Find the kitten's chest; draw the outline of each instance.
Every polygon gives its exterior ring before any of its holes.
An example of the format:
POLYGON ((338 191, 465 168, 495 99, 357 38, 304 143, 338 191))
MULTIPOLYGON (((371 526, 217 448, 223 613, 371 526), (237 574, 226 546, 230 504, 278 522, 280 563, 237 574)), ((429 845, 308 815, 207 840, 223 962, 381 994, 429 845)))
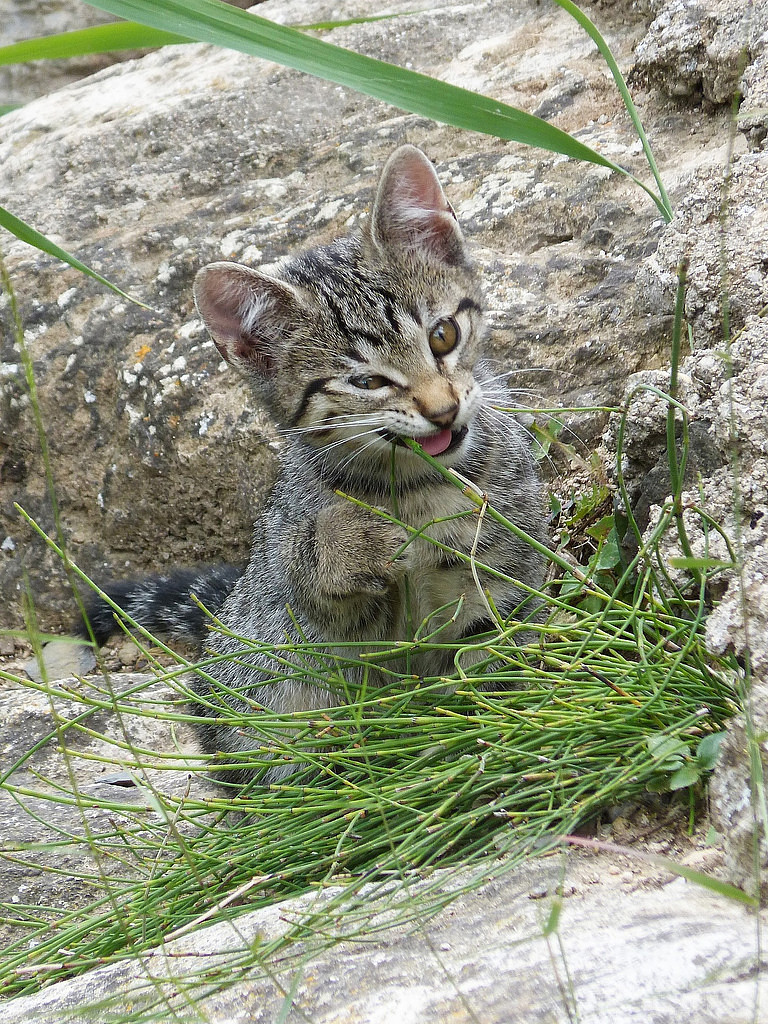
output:
POLYGON ((409 564, 415 568, 429 569, 455 563, 454 549, 468 555, 483 525, 478 505, 456 488, 449 486, 432 486, 408 493, 400 498, 396 509, 393 503, 389 505, 394 514, 409 527, 419 531, 411 545, 409 564))
POLYGON ((485 609, 484 601, 478 591, 468 558, 476 548, 486 550, 492 540, 493 524, 481 515, 478 506, 457 489, 436 488, 408 496, 408 500, 399 504, 400 519, 420 531, 410 543, 407 555, 408 572, 400 587, 399 625, 396 632, 401 636, 424 635, 455 617, 456 621, 448 631, 452 635, 460 635, 465 624, 474 621, 485 609))

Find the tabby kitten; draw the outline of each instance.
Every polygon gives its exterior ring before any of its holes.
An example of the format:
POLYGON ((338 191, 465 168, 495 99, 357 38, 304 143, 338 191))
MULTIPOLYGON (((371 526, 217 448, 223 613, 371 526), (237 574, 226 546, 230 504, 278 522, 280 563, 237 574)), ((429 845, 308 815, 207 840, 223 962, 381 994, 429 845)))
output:
MULTIPOLYGON (((480 572, 480 582, 503 617, 511 613, 542 577, 542 556, 487 516, 450 517, 473 508, 472 502, 399 439, 414 438, 426 452, 471 480, 507 518, 538 539, 544 539, 539 485, 524 428, 490 408, 507 393, 480 357, 486 334, 478 276, 469 261, 460 229, 429 160, 411 145, 393 153, 383 170, 371 216, 361 237, 342 238, 284 261, 272 275, 225 261, 201 269, 194 287, 196 306, 223 358, 245 374, 283 432, 282 472, 256 523, 250 560, 243 574, 227 566, 116 585, 110 592, 131 615, 149 628, 198 638, 213 655, 238 655, 216 663, 193 684, 209 722, 202 731, 207 750, 238 753, 260 742, 221 722, 216 709, 224 703, 243 713, 263 706, 283 713, 335 704, 330 690, 270 675, 273 666, 235 637, 207 629, 205 617, 187 598, 192 590, 233 635, 268 642, 386 641, 409 638, 425 619, 445 642, 491 629, 487 604, 467 564, 449 549, 470 553, 524 586, 480 572), (403 528, 339 496, 340 491, 425 531, 413 540, 403 528)), ((423 676, 452 672, 453 651, 417 654, 410 668, 423 676)), ((92 609, 91 622, 99 642, 112 630, 112 613, 101 605, 92 609)))

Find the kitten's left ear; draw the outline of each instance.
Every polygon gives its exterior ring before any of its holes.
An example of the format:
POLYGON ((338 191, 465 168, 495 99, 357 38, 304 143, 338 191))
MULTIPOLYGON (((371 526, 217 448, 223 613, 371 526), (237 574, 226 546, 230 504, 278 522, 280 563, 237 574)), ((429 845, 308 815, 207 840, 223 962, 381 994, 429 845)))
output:
POLYGON ((195 304, 220 353, 229 363, 246 372, 255 371, 261 378, 268 378, 274 373, 277 353, 285 338, 289 336, 300 302, 297 292, 287 283, 245 266, 230 262, 216 262, 199 270, 194 283, 195 304))
POLYGON ((371 218, 371 238, 380 249, 402 248, 431 257, 448 264, 458 264, 466 261, 463 238, 454 213, 444 194, 432 164, 422 152, 413 146, 406 145, 399 148, 389 159, 382 173, 371 218))

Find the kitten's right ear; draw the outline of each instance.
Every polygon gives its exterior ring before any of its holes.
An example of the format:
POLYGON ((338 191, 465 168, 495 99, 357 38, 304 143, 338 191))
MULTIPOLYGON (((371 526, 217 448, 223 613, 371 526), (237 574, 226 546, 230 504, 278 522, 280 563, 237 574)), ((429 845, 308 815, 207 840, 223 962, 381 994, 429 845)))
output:
POLYGON ((453 210, 445 196, 432 163, 418 148, 405 144, 394 152, 383 169, 371 217, 370 232, 374 243, 381 249, 405 250, 451 265, 466 262, 463 238, 453 210))
POLYGON ((285 283, 240 264, 229 262, 216 262, 199 270, 194 283, 194 298, 197 309, 223 358, 238 369, 256 371, 262 376, 270 376, 274 368, 277 348, 295 320, 294 310, 300 301, 293 289, 285 283))

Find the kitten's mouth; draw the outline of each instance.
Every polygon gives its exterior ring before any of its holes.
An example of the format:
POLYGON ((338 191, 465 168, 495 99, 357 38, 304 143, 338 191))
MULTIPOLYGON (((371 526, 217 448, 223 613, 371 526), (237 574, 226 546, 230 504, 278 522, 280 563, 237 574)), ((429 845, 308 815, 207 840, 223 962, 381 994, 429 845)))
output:
MULTIPOLYGON (((465 426, 457 430, 444 429, 433 435, 413 438, 423 449, 425 453, 433 457, 448 454, 457 448, 467 435, 469 429, 465 426)), ((402 444, 402 438, 398 436, 385 431, 384 435, 391 442, 402 444)))

